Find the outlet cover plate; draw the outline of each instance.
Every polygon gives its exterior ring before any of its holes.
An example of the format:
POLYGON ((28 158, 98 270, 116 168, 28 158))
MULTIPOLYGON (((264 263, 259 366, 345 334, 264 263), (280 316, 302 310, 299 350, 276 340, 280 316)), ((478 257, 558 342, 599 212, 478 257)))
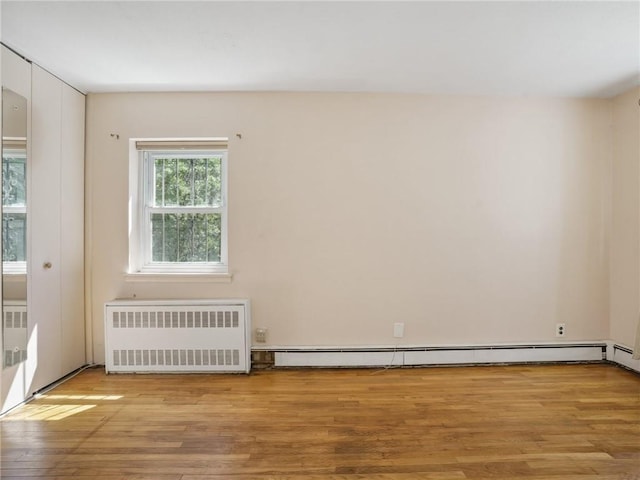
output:
POLYGON ((396 338, 402 338, 404 335, 404 323, 398 322, 400 323, 394 323, 393 328, 393 336, 396 338))

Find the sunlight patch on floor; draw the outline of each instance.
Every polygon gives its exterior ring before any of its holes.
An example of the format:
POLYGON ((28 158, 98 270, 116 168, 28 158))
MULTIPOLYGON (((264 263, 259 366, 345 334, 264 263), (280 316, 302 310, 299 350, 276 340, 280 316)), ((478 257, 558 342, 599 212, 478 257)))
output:
POLYGON ((40 395, 37 395, 36 398, 45 398, 51 400, 89 400, 93 401, 110 400, 118 400, 124 397, 121 395, 55 395, 44 394, 40 395))
POLYGON ((71 404, 61 405, 39 404, 37 405, 24 405, 13 413, 3 418, 3 422, 16 421, 55 421, 64 419, 76 414, 89 410, 97 406, 95 405, 73 405, 71 404))

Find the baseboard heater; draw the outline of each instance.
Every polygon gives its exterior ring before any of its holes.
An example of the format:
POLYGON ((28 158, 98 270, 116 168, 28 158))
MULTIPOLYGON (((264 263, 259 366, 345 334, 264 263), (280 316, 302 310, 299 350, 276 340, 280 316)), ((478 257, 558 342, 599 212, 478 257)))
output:
POLYGON ((204 299, 200 300, 115 300, 105 304, 105 368, 108 373, 123 372, 133 373, 156 372, 160 373, 181 372, 225 372, 248 373, 251 367, 250 356, 251 345, 250 304, 248 299, 204 299))
POLYGON ((285 348, 269 348, 274 354, 274 367, 372 367, 482 364, 558 362, 574 362, 603 361, 606 357, 607 344, 603 341, 594 343, 515 345, 418 347, 393 347, 371 348, 363 347, 341 348, 315 348, 311 347, 285 348))

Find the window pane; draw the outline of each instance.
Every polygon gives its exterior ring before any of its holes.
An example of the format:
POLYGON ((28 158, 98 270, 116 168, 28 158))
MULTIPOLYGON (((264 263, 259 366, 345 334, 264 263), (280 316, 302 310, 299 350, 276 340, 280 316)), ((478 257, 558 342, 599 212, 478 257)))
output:
POLYGON ((176 206, 178 198, 178 188, 177 184, 178 180, 178 160, 174 158, 163 158, 161 159, 156 159, 156 185, 158 182, 158 176, 160 176, 161 191, 156 193, 156 205, 161 206, 176 206))
POLYGON ((178 206, 193 206, 193 200, 192 191, 194 182, 193 181, 194 177, 193 172, 193 159, 180 159, 178 162, 178 177, 177 181, 178 195, 178 206))
POLYGON ((155 205, 159 206, 164 205, 164 187, 165 171, 164 169, 165 159, 155 159, 154 164, 154 196, 153 200, 155 205))
POLYGON ((193 214, 157 213, 151 215, 152 229, 152 262, 220 262, 221 244, 221 214, 193 214))
POLYGON ((26 158, 7 156, 3 157, 2 172, 2 204, 5 206, 22 206, 26 205, 26 158))
POLYGON ((193 176, 194 184, 194 205, 202 205, 211 206, 211 203, 207 201, 206 192, 207 194, 208 171, 207 167, 208 159, 198 158, 200 159, 194 159, 194 178, 193 176))
POLYGON ((167 206, 217 206, 221 204, 221 167, 222 161, 221 157, 204 157, 186 158, 156 157, 154 163, 155 186, 154 205, 162 207, 167 206))
POLYGON ((220 157, 207 159, 204 167, 207 174, 207 180, 205 188, 205 196, 207 204, 212 206, 221 204, 222 193, 221 184, 222 175, 221 174, 221 167, 222 163, 220 157))
POLYGON ((152 246, 152 262, 162 262, 165 256, 164 249, 164 235, 166 219, 167 215, 152 214, 151 219, 151 224, 152 236, 151 240, 152 246))
POLYGON ((22 213, 15 213, 11 214, 2 214, 2 246, 3 244, 2 259, 5 262, 21 262, 26 261, 26 214, 22 213))

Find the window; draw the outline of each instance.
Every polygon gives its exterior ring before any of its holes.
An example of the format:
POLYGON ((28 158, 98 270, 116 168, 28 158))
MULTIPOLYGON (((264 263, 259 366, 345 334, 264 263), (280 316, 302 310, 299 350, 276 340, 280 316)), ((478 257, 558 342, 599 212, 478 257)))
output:
POLYGON ((227 273, 227 240, 226 172, 227 156, 226 140, 215 139, 193 140, 136 140, 134 154, 137 172, 131 183, 132 197, 137 205, 132 215, 132 241, 130 259, 130 272, 149 273, 227 273))
POLYGON ((2 157, 2 250, 3 272, 10 274, 26 274, 26 221, 27 217, 26 194, 26 147, 8 145, 10 148, 4 147, 2 157))

